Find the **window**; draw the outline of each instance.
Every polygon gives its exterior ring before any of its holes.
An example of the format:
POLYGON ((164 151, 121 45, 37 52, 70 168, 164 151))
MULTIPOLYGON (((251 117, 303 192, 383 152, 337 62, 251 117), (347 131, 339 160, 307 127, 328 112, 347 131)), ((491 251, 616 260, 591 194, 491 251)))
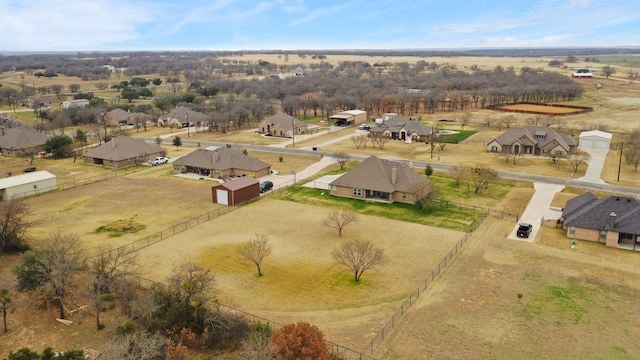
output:
POLYGON ((332 185, 331 188, 332 191, 336 191, 337 187, 336 185, 332 185))
POLYGON ((570 234, 575 234, 576 232, 576 228, 575 226, 571 226, 570 229, 570 234))
POLYGON ((353 189, 353 196, 362 197, 362 189, 354 188, 353 189))
POLYGON ((607 234, 607 231, 605 230, 601 230, 600 233, 600 238, 602 239, 606 238, 607 234))
POLYGON ((402 196, 403 199, 406 199, 407 197, 407 193, 403 193, 402 196))
POLYGON ((496 152, 498 151, 498 147, 496 146, 492 146, 491 148, 491 152, 496 152))

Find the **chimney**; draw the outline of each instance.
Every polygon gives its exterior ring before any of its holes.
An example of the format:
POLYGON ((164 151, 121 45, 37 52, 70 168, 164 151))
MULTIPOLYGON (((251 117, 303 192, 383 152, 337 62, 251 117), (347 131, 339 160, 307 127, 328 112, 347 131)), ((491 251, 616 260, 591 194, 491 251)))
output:
POLYGON ((395 185, 396 184, 397 176, 397 171, 395 163, 392 168, 391 179, 391 183, 395 185))
POLYGON ((609 216, 610 216, 609 223, 608 229, 614 229, 615 227, 616 213, 612 211, 609 216))
POLYGON ((213 152, 213 156, 212 158, 214 163, 216 163, 219 159, 219 155, 217 151, 215 151, 213 152))

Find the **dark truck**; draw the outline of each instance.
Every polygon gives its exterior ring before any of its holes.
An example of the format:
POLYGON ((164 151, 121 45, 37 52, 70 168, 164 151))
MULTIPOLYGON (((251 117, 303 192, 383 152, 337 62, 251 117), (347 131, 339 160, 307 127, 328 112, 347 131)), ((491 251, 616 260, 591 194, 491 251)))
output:
POLYGON ((520 223, 517 232, 517 236, 520 237, 524 238, 528 238, 532 230, 532 225, 527 223, 520 223))

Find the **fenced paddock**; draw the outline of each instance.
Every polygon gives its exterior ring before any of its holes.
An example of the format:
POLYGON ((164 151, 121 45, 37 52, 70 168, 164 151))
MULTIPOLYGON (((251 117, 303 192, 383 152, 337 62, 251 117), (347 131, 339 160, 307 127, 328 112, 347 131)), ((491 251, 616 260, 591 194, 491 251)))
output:
POLYGON ((529 102, 520 102, 522 103, 503 104, 487 106, 486 109, 498 111, 509 112, 533 114, 551 116, 562 116, 579 114, 593 111, 593 108, 589 107, 576 106, 560 104, 537 103, 529 102))

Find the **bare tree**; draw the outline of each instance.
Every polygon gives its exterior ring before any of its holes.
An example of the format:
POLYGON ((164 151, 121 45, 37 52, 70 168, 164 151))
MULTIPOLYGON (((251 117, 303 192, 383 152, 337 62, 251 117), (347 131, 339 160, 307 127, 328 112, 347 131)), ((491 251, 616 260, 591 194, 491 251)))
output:
POLYGON ((29 209, 22 199, 13 199, 8 201, 0 202, 0 253, 10 251, 24 251, 28 247, 25 243, 25 234, 32 224, 28 218, 30 214, 29 209))
POLYGON ((149 360, 164 359, 164 353, 163 349, 166 343, 167 339, 158 333, 151 333, 144 331, 137 331, 136 333, 114 337, 112 341, 105 346, 103 354, 109 359, 138 360, 149 360))
POLYGON ((259 276, 262 276, 261 266, 264 259, 271 254, 272 250, 272 246, 268 242, 268 236, 256 234, 255 238, 248 240, 244 242, 239 245, 237 250, 240 255, 248 260, 252 262, 256 265, 259 276))
POLYGON ((94 259, 90 266, 90 270, 94 284, 95 291, 101 294, 116 292, 129 275, 137 275, 137 254, 128 248, 121 247, 116 249, 110 248, 101 248, 98 255, 94 259))
POLYGON ((368 240, 357 239, 344 242, 340 247, 332 251, 331 255, 338 263, 347 267, 353 271, 354 275, 354 281, 359 283, 362 274, 367 270, 388 262, 383 249, 374 247, 373 243, 368 240))
POLYGON ((366 148, 366 144, 368 140, 368 137, 365 135, 355 135, 357 136, 352 136, 351 138, 356 148, 357 149, 358 149, 363 146, 365 148, 366 148))
POLYGON ((435 188, 428 179, 422 179, 409 184, 408 192, 414 195, 414 202, 419 208, 421 211, 427 203, 431 200, 435 194, 435 188))
POLYGON ((4 332, 8 332, 7 323, 7 316, 12 299, 10 295, 9 289, 5 288, 0 288, 0 308, 2 309, 4 332))
POLYGON ((377 147, 382 150, 387 142, 391 139, 388 138, 383 136, 381 137, 371 137, 371 140, 372 146, 377 147))
POLYGON ((332 210, 327 217, 322 220, 322 225, 332 228, 337 229, 339 233, 339 236, 342 236, 342 232, 344 228, 350 224, 357 222, 358 219, 356 214, 348 211, 342 210, 332 210))
POLYGON ((459 166, 452 166, 448 169, 451 175, 454 180, 456 187, 457 188, 459 188, 461 182, 464 176, 464 168, 463 168, 459 166))
POLYGON ((351 159, 351 157, 348 153, 344 152, 336 152, 332 154, 332 158, 339 164, 340 168, 340 170, 344 170, 344 168, 349 160, 351 159))
POLYGON ((513 160, 513 164, 516 164, 516 159, 519 155, 519 154, 514 152, 512 149, 507 149, 509 150, 503 150, 503 152, 499 153, 502 155, 505 160, 507 164, 512 160, 513 160))
POLYGON ((494 170, 484 166, 480 165, 481 166, 471 166, 465 168, 465 173, 470 182, 474 187, 474 193, 478 193, 482 189, 487 189, 490 182, 497 178, 497 172, 494 170))
POLYGON ((575 174, 576 171, 577 172, 581 164, 589 160, 590 159, 590 155, 584 151, 578 149, 576 150, 575 150, 567 156, 567 158, 575 174))
POLYGON ((471 120, 472 116, 472 113, 468 112, 464 112, 460 117, 459 121, 462 129, 464 129, 465 126, 468 125, 471 120))
POLYGON ((515 121, 515 117, 512 115, 507 115, 502 119, 502 123, 507 129, 510 128, 511 124, 515 121))

